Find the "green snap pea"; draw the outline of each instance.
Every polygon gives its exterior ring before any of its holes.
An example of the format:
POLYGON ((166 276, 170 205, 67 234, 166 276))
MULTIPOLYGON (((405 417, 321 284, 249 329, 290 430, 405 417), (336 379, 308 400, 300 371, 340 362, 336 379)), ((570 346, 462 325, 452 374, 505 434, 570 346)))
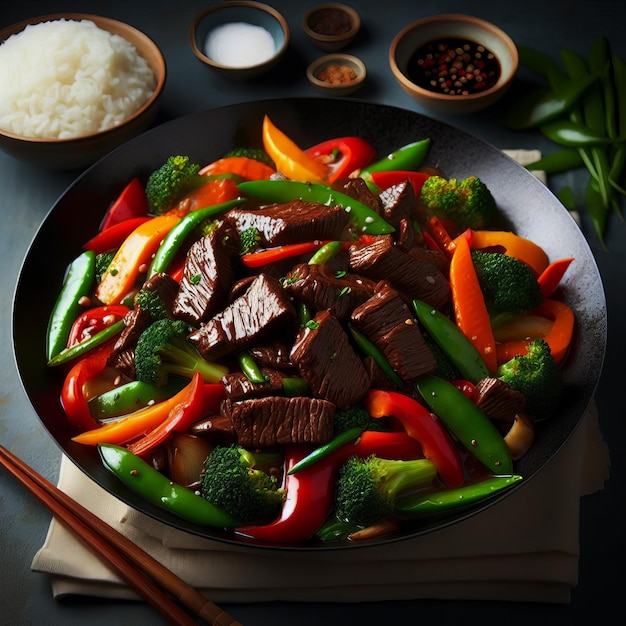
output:
POLYGON ((239 365, 242 371, 251 382, 259 384, 268 382, 268 378, 262 371, 260 367, 253 357, 246 351, 240 351, 237 356, 239 365))
POLYGON ((430 150, 431 142, 431 138, 427 138, 407 144, 362 169, 360 173, 361 177, 366 178, 370 173, 386 171, 403 170, 415 171, 422 166, 430 150))
POLYGON ((511 475, 499 475, 487 478, 479 482, 466 485, 453 489, 440 491, 433 493, 399 497, 396 502, 396 509, 399 514, 406 515, 428 514, 441 512, 472 504, 498 492, 508 488, 522 480, 522 476, 515 474, 511 475))
POLYGON ((413 300, 413 308, 420 323, 429 335, 437 344, 459 371, 463 378, 474 384, 490 375, 484 360, 474 346, 450 318, 421 300, 413 300))
POLYGON ((282 381, 284 394, 289 397, 306 396, 310 394, 310 388, 308 383, 301 377, 283 377, 282 381))
POLYGON ((321 264, 326 264, 340 252, 344 243, 340 241, 330 241, 317 250, 310 258, 308 264, 312 265, 321 264))
POLYGON ((583 159, 578 149, 573 147, 566 147, 562 149, 545 155, 536 161, 526 165, 527 169, 532 170, 540 170, 545 171, 547 175, 560 173, 584 166, 583 159))
POLYGON ((541 76, 545 78, 549 78, 551 74, 562 74, 558 64, 548 55, 536 49, 522 45, 517 45, 520 64, 541 76))
POLYGON ((585 124, 569 120, 554 120, 539 126, 540 130, 547 138, 556 143, 564 146, 579 147, 585 147, 613 143, 615 140, 608 137, 602 132, 595 131, 585 124))
POLYGON ((289 469, 288 474, 292 475, 305 468, 310 466, 321 459, 324 458, 342 446, 358 438, 362 434, 363 429, 359 427, 353 427, 335 436, 332 440, 316 449, 296 463, 289 469))
POLYGON ((240 526, 241 522, 231 515, 185 487, 175 483, 125 448, 112 444, 98 443, 97 448, 104 466, 116 476, 123 484, 155 505, 165 509, 178 516, 199 525, 226 528, 240 526))
POLYGON ((347 195, 322 184, 311 183, 287 180, 258 180, 243 182, 237 186, 243 193, 269 203, 288 202, 298 198, 308 202, 322 204, 328 206, 340 206, 349 214, 351 226, 361 233, 376 235, 391 233, 396 230, 377 213, 367 205, 347 195))
POLYGON ((59 354, 66 346, 72 325, 77 317, 84 309, 80 303, 81 298, 89 296, 95 280, 95 253, 91 251, 85 251, 76 258, 69 266, 62 286, 50 316, 47 331, 46 355, 48 361, 59 354))
POLYGON ((389 379, 399 388, 404 387, 404 382, 392 367, 387 359, 374 343, 373 343, 352 324, 348 324, 349 331, 353 339, 362 353, 366 356, 372 357, 378 366, 389 379))
POLYGON ((245 198, 239 198, 226 202, 210 206, 190 212, 177 223, 169 232, 159 247, 150 265, 147 276, 149 277, 156 273, 166 272, 183 243, 192 230, 206 219, 212 217, 216 217, 237 206, 239 206, 245 202, 245 198))
POLYGON ((474 402, 455 386, 445 379, 430 375, 418 379, 415 384, 416 388, 432 412, 437 416, 468 450, 475 457, 491 471, 497 474, 511 474, 513 470, 513 464, 510 454, 502 436, 494 424, 474 402))
POLYGON ((112 338, 121 333, 125 326, 123 318, 121 319, 88 338, 69 348, 64 349, 49 360, 47 364, 50 367, 54 367, 59 366, 75 359, 112 338))
POLYGON ((128 414, 154 403, 167 399, 182 389, 189 381, 181 377, 170 376, 168 384, 162 387, 139 381, 133 381, 117 387, 92 398, 87 402, 91 415, 97 420, 103 420, 128 414))

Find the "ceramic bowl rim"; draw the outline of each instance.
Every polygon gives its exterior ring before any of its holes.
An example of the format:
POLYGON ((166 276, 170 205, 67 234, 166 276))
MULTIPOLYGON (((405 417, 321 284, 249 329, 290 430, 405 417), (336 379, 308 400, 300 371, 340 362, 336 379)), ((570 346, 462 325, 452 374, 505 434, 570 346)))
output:
POLYGON ((365 79, 367 74, 367 70, 364 62, 359 58, 353 55, 340 53, 331 53, 315 59, 307 68, 307 79, 315 86, 330 90, 352 88, 361 84, 365 79), (347 63, 355 67, 357 78, 349 84, 332 84, 321 80, 316 76, 316 72, 323 66, 333 61, 337 61, 347 63))
POLYGON ((317 5, 308 9, 302 20, 302 27, 307 36, 321 43, 335 43, 351 39, 356 36, 361 26, 361 19, 359 13, 353 7, 340 3, 330 2, 317 5), (310 18, 317 12, 327 8, 333 8, 345 12, 350 17, 351 27, 349 31, 345 33, 334 35, 327 35, 316 32, 309 25, 310 18))

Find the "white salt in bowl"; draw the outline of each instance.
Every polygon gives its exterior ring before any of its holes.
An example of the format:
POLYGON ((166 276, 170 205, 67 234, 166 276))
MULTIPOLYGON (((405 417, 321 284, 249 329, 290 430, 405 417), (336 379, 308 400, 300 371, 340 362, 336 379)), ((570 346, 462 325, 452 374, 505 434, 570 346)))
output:
POLYGON ((290 31, 287 21, 276 9, 265 4, 250 0, 232 0, 212 6, 198 14, 192 22, 190 30, 190 41, 193 53, 203 63, 221 75, 230 78, 245 80, 265 74, 275 66, 287 50, 290 39, 290 31))

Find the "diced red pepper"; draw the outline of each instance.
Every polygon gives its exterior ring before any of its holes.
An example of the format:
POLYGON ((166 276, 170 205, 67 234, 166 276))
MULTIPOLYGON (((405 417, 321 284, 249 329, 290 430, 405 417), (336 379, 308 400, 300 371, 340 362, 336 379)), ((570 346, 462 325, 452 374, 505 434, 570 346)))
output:
POLYGON ((101 231, 83 245, 83 250, 90 250, 97 254, 117 249, 132 232, 141 224, 152 219, 146 215, 145 217, 134 217, 114 224, 101 231))
MULTIPOLYGON (((241 260, 247 267, 256 268, 292 257, 314 252, 330 242, 327 240, 318 240, 314 241, 292 244, 270 248, 247 254, 242 255, 241 260)), ((344 247, 348 248, 351 242, 345 242, 344 247)))
POLYGON ((373 417, 393 416, 402 424, 408 434, 415 438, 422 445, 424 456, 434 463, 443 482, 449 487, 457 487, 463 484, 465 480, 465 473, 459 453, 443 425, 429 410, 412 398, 401 393, 381 390, 369 390, 365 399, 365 406, 373 417))
POLYGON ((144 187, 137 176, 131 180, 118 197, 111 205, 107 211, 100 226, 101 231, 105 230, 116 224, 135 217, 144 217, 148 215, 148 204, 144 187))
POLYGON ((399 184, 407 180, 411 182, 416 195, 419 199, 424 181, 431 175, 423 172, 404 170, 393 170, 388 171, 371 172, 369 176, 374 183, 382 190, 386 189, 394 185, 399 184))
POLYGON ((370 163, 377 154, 374 148, 369 142, 359 137, 348 136, 325 141, 309 148, 304 152, 328 166, 329 170, 327 182, 331 183, 341 178, 347 178, 354 172, 361 169, 370 163))

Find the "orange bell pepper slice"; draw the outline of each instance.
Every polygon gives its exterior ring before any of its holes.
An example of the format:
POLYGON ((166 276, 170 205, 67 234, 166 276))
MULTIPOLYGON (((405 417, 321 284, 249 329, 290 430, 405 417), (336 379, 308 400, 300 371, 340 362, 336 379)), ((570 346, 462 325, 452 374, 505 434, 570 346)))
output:
POLYGON ((199 172, 200 175, 209 175, 232 174, 238 175, 247 180, 261 180, 268 179, 277 172, 271 166, 256 159, 242 156, 233 156, 219 159, 203 167, 199 172))
POLYGON ((219 177, 208 179, 206 183, 190 191, 172 208, 164 215, 172 215, 181 218, 194 211, 210 206, 224 203, 242 196, 235 181, 226 177, 219 177))
POLYGON ((328 177, 330 173, 329 167, 308 154, 282 131, 274 125, 267 115, 263 119, 262 135, 265 150, 276 165, 277 170, 284 174, 288 179, 306 182, 324 182, 328 177))
POLYGON ((170 398, 132 413, 127 416, 94 429, 86 431, 72 438, 77 443, 88 445, 96 445, 100 443, 108 443, 122 445, 135 440, 154 430, 167 420, 170 415, 175 415, 178 422, 182 420, 189 423, 196 421, 202 416, 203 406, 204 383, 199 373, 195 373, 189 384, 170 398), (187 421, 186 415, 192 419, 187 421))
POLYGON ((166 235, 180 219, 177 215, 161 215, 141 224, 126 238, 116 253, 96 290, 95 297, 104 304, 119 304, 131 291, 142 271, 146 271, 150 262, 151 258, 166 235))
POLYGON ((469 242, 465 236, 461 235, 455 239, 454 252, 450 261, 449 276, 452 300, 457 325, 475 347, 484 360, 489 371, 494 372, 497 366, 495 341, 489 315, 477 275, 473 264, 469 242))
POLYGON ((538 276, 549 266, 549 258, 543 249, 537 244, 530 240, 508 231, 498 231, 476 230, 473 233, 472 249, 476 249, 495 248, 507 255, 514 257, 526 263, 533 269, 534 273, 538 276))
POLYGON ((500 328, 498 332, 513 334, 517 331, 522 338, 505 341, 496 344, 496 352, 498 364, 505 363, 515 356, 527 354, 527 344, 531 339, 543 338, 550 347, 552 355, 556 362, 560 364, 566 357, 573 336, 575 321, 575 315, 571 308, 561 301, 549 299, 527 315, 500 328))

